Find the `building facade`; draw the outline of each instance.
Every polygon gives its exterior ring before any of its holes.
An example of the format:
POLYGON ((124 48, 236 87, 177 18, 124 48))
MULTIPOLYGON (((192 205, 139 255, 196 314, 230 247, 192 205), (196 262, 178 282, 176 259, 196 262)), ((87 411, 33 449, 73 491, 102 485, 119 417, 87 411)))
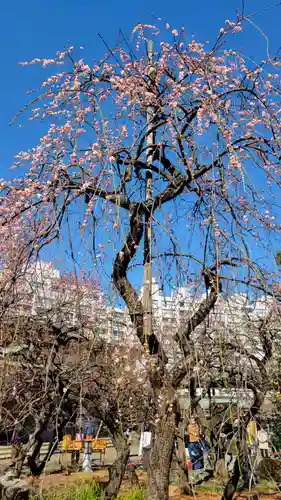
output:
MULTIPOLYGON (((27 269, 22 278, 17 284, 14 312, 19 315, 44 316, 49 315, 50 319, 71 324, 91 325, 94 333, 109 342, 136 343, 137 339, 127 310, 107 305, 107 301, 96 283, 92 281, 83 282, 79 283, 75 277, 66 275, 60 276, 60 272, 49 262, 39 261, 27 269)), ((197 309, 204 295, 195 299, 189 288, 180 288, 173 290, 169 296, 165 295, 154 277, 152 285, 153 327, 167 354, 170 362, 175 362, 180 355, 179 348, 174 338, 179 329, 184 327, 187 321, 197 309)), ((220 331, 222 335, 225 330, 228 335, 235 337, 239 331, 239 343, 243 338, 243 331, 245 347, 249 341, 249 337, 245 325, 258 323, 265 316, 272 305, 272 301, 267 297, 262 297, 258 300, 252 301, 244 294, 234 294, 227 298, 221 296, 206 320, 198 330, 198 341, 200 346, 202 331, 208 331, 208 336, 212 335, 212 331, 220 331)), ((142 297, 143 288, 139 295, 142 297)))

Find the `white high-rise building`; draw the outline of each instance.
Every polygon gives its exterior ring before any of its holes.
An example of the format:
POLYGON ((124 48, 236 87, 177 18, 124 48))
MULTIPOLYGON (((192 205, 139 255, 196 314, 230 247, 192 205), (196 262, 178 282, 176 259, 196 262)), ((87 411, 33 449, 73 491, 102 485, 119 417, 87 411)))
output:
MULTIPOLYGON (((49 314, 63 314, 63 320, 72 323, 83 323, 91 321, 94 329, 101 336, 109 341, 131 343, 137 342, 127 309, 108 307, 97 285, 90 282, 86 284, 77 283, 74 276, 61 275, 51 262, 38 261, 36 264, 29 266, 23 277, 17 284, 17 299, 13 308, 16 314, 44 315, 49 314)), ((189 287, 181 287, 172 291, 170 296, 165 295, 153 277, 152 290, 153 318, 154 330, 165 349, 171 361, 179 355, 179 348, 173 339, 179 328, 183 327, 198 307, 200 302, 204 297, 194 299, 189 287)), ((254 323, 264 317, 273 302, 265 296, 256 301, 250 301, 245 294, 234 294, 226 299, 221 296, 218 300, 214 309, 200 328, 206 328, 210 331, 214 328, 224 330, 243 331, 242 327, 248 321, 254 323)), ((141 298, 143 293, 143 287, 140 293, 141 298)))

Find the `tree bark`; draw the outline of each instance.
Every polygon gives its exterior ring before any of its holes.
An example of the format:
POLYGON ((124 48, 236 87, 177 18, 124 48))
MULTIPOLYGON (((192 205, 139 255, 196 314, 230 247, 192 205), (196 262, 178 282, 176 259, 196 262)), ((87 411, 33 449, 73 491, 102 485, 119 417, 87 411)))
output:
POLYGON ((0 478, 0 498, 4 500, 28 500, 29 496, 29 489, 26 481, 17 477, 15 471, 8 471, 4 476, 0 478))
POLYGON ((117 457, 112 466, 109 473, 110 474, 109 481, 105 489, 105 500, 111 500, 117 497, 127 466, 130 454, 130 447, 123 435, 114 435, 112 438, 113 444, 115 448, 117 453, 117 457))
POLYGON ((175 440, 176 431, 178 423, 178 415, 173 403, 167 404, 167 395, 166 391, 161 391, 159 400, 161 401, 154 430, 150 455, 148 475, 148 500, 168 500, 169 475, 175 440))
POLYGON ((177 443, 176 456, 178 467, 179 486, 182 494, 188 495, 192 494, 192 490, 189 484, 189 474, 186 461, 186 456, 184 442, 184 434, 185 424, 183 420, 179 424, 178 428, 177 443))
POLYGON ((38 442, 36 447, 31 455, 27 456, 27 462, 30 469, 31 474, 34 476, 40 476, 44 469, 46 465, 50 460, 53 454, 56 450, 58 446, 60 440, 56 437, 53 441, 49 443, 48 449, 47 452, 42 460, 37 465, 37 459, 40 454, 40 450, 43 443, 42 442, 38 442))
POLYGON ((232 500, 233 496, 235 493, 237 489, 240 477, 241 477, 241 471, 239 462, 239 458, 238 457, 235 461, 233 472, 225 488, 222 498, 222 500, 232 500))

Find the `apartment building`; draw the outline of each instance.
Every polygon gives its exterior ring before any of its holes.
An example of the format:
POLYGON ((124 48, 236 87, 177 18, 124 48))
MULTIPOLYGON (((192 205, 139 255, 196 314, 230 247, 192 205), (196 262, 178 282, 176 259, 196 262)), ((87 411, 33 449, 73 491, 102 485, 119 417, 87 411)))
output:
MULTIPOLYGON (((94 331, 109 342, 117 342, 132 343, 137 342, 128 312, 125 308, 119 308, 108 305, 97 285, 90 281, 85 284, 78 284, 73 276, 60 275, 59 270, 50 262, 39 261, 29 268, 17 285, 17 293, 16 314, 52 315, 52 319, 59 314, 62 320, 73 324, 91 322, 94 331)), ((179 350, 174 337, 179 328, 183 326, 198 307, 199 303, 205 297, 194 299, 189 287, 183 287, 173 290, 170 295, 165 295, 154 277, 152 287, 153 319, 154 329, 162 343, 171 362, 179 356, 179 350)), ((209 332, 216 328, 222 330, 233 331, 233 335, 238 331, 243 333, 243 325, 250 321, 254 324, 265 316, 271 303, 269 297, 262 297, 257 301, 252 301, 244 294, 234 294, 227 298, 220 296, 215 307, 201 328, 207 328, 209 332)), ((142 297, 143 289, 141 289, 140 296, 142 297)))

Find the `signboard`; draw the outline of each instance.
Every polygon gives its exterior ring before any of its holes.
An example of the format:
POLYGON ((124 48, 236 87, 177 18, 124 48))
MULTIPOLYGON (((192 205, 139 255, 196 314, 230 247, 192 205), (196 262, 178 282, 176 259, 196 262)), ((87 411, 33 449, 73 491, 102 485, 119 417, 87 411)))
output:
POLYGON ((107 447, 107 441, 105 440, 99 439, 97 440, 93 440, 92 442, 92 446, 93 450, 105 450, 107 447))
MULTIPOLYGON (((65 436, 62 442, 61 450, 66 451, 81 451, 83 448, 83 441, 79 440, 72 440, 68 437, 70 436, 65 436)), ((92 442, 92 447, 93 451, 101 451, 106 450, 107 446, 107 440, 99 439, 95 440, 91 440, 92 442)))
POLYGON ((63 438, 62 444, 61 446, 62 450, 67 450, 69 448, 69 444, 71 441, 71 435, 65 435, 63 438))
POLYGON ((69 441, 68 445, 68 449, 71 450, 75 451, 79 451, 83 449, 83 441, 79 440, 71 440, 73 441, 69 441))

